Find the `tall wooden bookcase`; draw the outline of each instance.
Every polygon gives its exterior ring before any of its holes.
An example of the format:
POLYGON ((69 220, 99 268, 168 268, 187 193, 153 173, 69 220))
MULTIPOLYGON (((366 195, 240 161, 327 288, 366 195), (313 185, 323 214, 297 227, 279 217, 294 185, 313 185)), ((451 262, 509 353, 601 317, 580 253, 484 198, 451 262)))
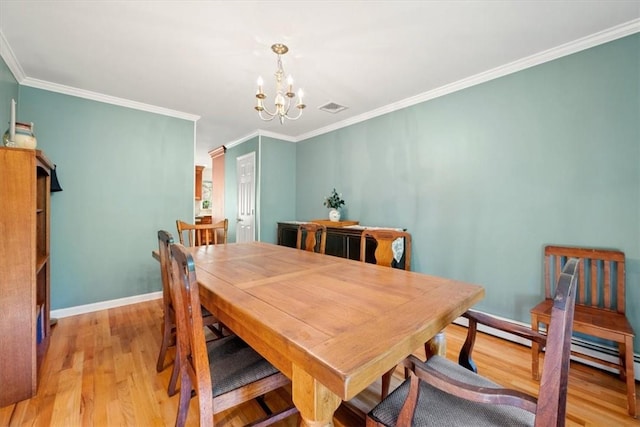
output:
POLYGON ((50 333, 49 317, 50 305, 50 176, 53 165, 41 150, 0 147, 0 387, 0 407, 32 397, 37 391, 39 370, 49 343, 50 333))

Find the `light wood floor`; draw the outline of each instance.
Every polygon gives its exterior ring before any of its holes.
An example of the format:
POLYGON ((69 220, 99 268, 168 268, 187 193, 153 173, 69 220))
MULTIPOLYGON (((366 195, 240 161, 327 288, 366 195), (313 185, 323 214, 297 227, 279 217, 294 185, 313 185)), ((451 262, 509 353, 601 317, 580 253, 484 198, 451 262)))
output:
MULTIPOLYGON (((61 319, 53 331, 51 342, 42 370, 42 378, 37 395, 33 398, 0 409, 0 426, 161 426, 174 424, 179 396, 169 398, 166 391, 171 369, 156 374, 155 366, 160 340, 160 328, 162 312, 160 300, 157 300, 98 312, 61 319)), ((624 384, 614 375, 576 363, 572 363, 569 386, 567 426, 640 426, 640 421, 629 418, 626 411, 626 396, 624 384)), ((537 383, 530 377, 530 352, 528 348, 481 334, 478 338, 474 355, 480 372, 498 383, 534 394, 537 394, 537 383)), ((227 426, 240 426, 263 416, 259 406, 253 402, 217 415, 214 422, 227 426)), ((446 329, 449 357, 456 358, 467 329, 453 325, 446 329)), ((380 388, 376 382, 351 403, 364 411, 375 404, 380 388)), ((335 425, 339 427, 356 427, 364 423, 351 412, 341 407, 336 414, 335 425)), ((290 403, 289 389, 266 396, 267 403, 275 410, 290 403)), ((197 408, 193 399, 188 420, 190 426, 197 425, 197 408)), ((298 424, 295 416, 277 424, 281 427, 293 427, 298 424)), ((401 381, 399 370, 394 383, 401 381)), ((416 352, 422 358, 425 353, 416 352)))

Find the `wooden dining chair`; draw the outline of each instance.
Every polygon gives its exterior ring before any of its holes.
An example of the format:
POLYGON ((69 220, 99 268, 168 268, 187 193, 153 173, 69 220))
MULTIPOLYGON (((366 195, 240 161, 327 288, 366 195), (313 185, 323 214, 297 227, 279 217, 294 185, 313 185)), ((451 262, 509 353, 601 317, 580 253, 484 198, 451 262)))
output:
MULTIPOLYGON (((159 253, 163 298, 163 309, 162 340, 156 366, 157 371, 160 372, 165 369, 165 361, 168 348, 176 345, 176 318, 173 300, 170 287, 171 261, 170 246, 174 243, 172 235, 163 229, 158 232, 159 253)), ((216 338, 222 338, 225 334, 218 319, 202 307, 201 312, 203 325, 209 328, 213 333, 216 338)), ((179 369, 179 358, 175 356, 171 376, 168 388, 168 395, 173 396, 176 392, 176 386, 179 369)))
MULTIPOLYGON (((193 314, 200 305, 200 299, 194 261, 191 255, 182 244, 173 244, 171 248, 173 259, 173 273, 172 280, 173 294, 176 299, 175 309, 178 322, 177 331, 180 361, 180 392, 176 426, 184 426, 193 392, 198 400, 200 426, 213 426, 213 415, 242 403, 259 398, 268 392, 290 384, 290 380, 237 336, 226 337, 206 344, 204 337, 201 316, 193 314)), ((269 409, 267 416, 260 421, 260 425, 270 425, 298 412, 294 405, 273 414, 269 409)))
POLYGON ((465 315, 469 320, 468 334, 460 354, 459 365, 441 356, 434 356, 424 362, 412 355, 404 363, 411 370, 410 378, 404 382, 367 415, 366 427, 396 426, 400 427, 421 426, 528 426, 544 427, 565 426, 571 336, 575 304, 578 259, 573 258, 568 261, 558 279, 553 304, 550 327, 546 336, 523 326, 470 310, 465 315), (471 357, 478 323, 511 333, 546 346, 547 350, 537 399, 525 393, 505 388, 477 374, 471 357))
MULTIPOLYGON (((574 257, 582 260, 578 277, 577 300, 574 319, 574 328, 576 332, 611 341, 618 344, 618 363, 581 354, 580 357, 617 369, 622 380, 626 380, 627 394, 627 408, 630 416, 636 417, 636 394, 633 347, 634 332, 630 323, 625 314, 626 292, 625 253, 616 250, 548 245, 544 249, 544 269, 545 299, 530 310, 532 329, 539 330, 542 324, 548 324, 551 315, 555 278, 559 274, 566 259, 574 257)), ((539 379, 539 358, 542 348, 534 343, 532 347, 532 375, 534 379, 539 379)))
POLYGON ((410 271, 411 255, 411 236, 408 232, 390 229, 366 229, 362 231, 360 246, 360 260, 366 262, 367 256, 370 252, 367 252, 367 238, 372 239, 375 243, 374 258, 376 264, 397 268, 403 268, 410 271))
POLYGON ((320 224, 310 223, 303 223, 298 225, 296 248, 299 249, 303 249, 307 251, 317 252, 323 254, 325 253, 327 232, 326 226, 320 224))
MULTIPOLYGON (((374 259, 376 264, 396 268, 403 268, 410 271, 411 255, 411 236, 408 232, 390 229, 366 229, 361 232, 360 251, 360 260, 365 263, 368 256, 367 247, 368 238, 375 242, 374 259)), ((395 370, 395 367, 383 375, 381 382, 381 399, 384 399, 388 394, 392 375, 395 370)), ((425 350, 428 346, 425 342, 425 350)))
POLYGON ((180 244, 191 246, 199 246, 211 244, 227 243, 228 229, 228 218, 215 223, 209 224, 192 224, 179 220, 176 221, 176 225, 178 233, 180 244), (186 233, 187 238, 183 237, 186 233))

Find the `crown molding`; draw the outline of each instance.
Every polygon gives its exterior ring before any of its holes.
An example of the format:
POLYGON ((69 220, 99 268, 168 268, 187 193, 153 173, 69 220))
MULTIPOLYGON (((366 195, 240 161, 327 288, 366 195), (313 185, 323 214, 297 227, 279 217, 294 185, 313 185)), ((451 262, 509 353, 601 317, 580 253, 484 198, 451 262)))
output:
POLYGON ((213 159, 221 156, 225 153, 227 148, 223 145, 221 146, 216 148, 209 151, 208 152, 209 156, 213 159))
POLYGON ((22 68, 16 58, 14 53, 4 35, 0 29, 0 55, 12 73, 17 82, 20 83, 25 79, 25 74, 22 68))
POLYGON ((200 116, 156 106, 94 92, 75 88, 67 86, 27 77, 19 84, 26 86, 50 91, 109 104, 135 109, 196 122, 200 116))
POLYGON ((298 137, 290 136, 282 134, 265 130, 258 129, 258 135, 261 136, 277 139, 284 141, 291 142, 298 142, 299 138, 298 137))
MULTIPOLYGON (((458 81, 338 122, 294 137, 271 132, 259 129, 245 136, 223 145, 229 148, 238 145, 256 136, 265 136, 291 142, 298 142, 333 131, 421 103, 501 77, 575 53, 627 36, 640 32, 640 19, 636 19, 582 38, 492 69, 458 81)), ((188 120, 196 122, 200 116, 110 96, 26 77, 22 68, 18 62, 3 34, 0 30, 0 54, 19 84, 69 95, 188 120)))
POLYGON ((432 90, 350 118, 304 134, 298 135, 296 140, 301 141, 365 121, 388 113, 396 111, 449 94, 501 77, 557 59, 624 37, 640 32, 640 19, 636 19, 611 28, 521 59, 432 90))
POLYGON ((14 76, 18 84, 22 85, 92 100, 120 106, 187 120, 195 122, 200 119, 200 116, 133 101, 84 90, 27 77, 15 56, 2 31, 0 31, 0 55, 14 76))
POLYGON ((263 136, 281 140, 289 142, 297 142, 300 140, 298 137, 294 137, 269 131, 260 129, 257 130, 238 139, 232 141, 228 143, 222 145, 228 149, 234 147, 248 141, 254 138, 263 136))
POLYGON ((258 136, 259 134, 258 130, 255 131, 240 138, 232 141, 228 143, 222 144, 228 149, 234 147, 243 143, 253 138, 258 136))

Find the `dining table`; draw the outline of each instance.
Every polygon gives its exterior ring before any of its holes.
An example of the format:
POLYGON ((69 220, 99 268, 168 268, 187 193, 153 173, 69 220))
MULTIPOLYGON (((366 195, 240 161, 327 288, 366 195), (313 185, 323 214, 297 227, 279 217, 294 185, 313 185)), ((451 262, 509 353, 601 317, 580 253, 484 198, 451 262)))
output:
POLYGON ((334 413, 341 402, 350 400, 420 347, 484 297, 484 288, 479 285, 427 274, 397 269, 261 242, 250 242, 202 246, 190 248, 195 264, 201 304, 291 380, 292 399, 300 414, 303 426, 332 426, 334 413))

